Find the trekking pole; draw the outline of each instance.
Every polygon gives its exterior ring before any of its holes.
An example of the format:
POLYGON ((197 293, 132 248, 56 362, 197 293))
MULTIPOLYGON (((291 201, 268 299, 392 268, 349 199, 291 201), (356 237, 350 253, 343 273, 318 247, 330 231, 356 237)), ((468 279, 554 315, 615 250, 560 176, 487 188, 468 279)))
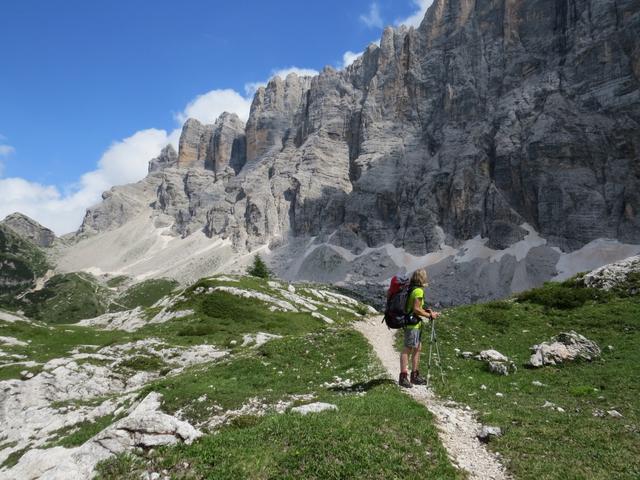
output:
POLYGON ((437 364, 440 370, 441 378, 443 384, 445 383, 440 352, 439 346, 437 342, 437 334, 435 324, 435 319, 431 317, 431 328, 429 346, 429 356, 427 374, 427 382, 426 386, 428 389, 431 375, 431 365, 433 356, 435 355, 437 364))
POLYGON ((435 324, 435 319, 432 319, 432 328, 436 354, 437 362, 440 372, 443 385, 445 384, 445 382, 443 370, 443 366, 440 353, 439 344, 437 341, 437 334, 435 324))

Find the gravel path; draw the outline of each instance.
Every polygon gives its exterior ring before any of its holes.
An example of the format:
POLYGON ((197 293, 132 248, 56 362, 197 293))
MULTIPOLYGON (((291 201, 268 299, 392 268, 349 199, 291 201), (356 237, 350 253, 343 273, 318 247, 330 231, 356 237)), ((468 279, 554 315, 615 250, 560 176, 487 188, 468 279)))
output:
MULTIPOLYGON (((470 479, 485 480, 491 479, 499 480, 512 478, 506 472, 497 455, 487 450, 483 444, 479 442, 476 436, 482 426, 475 418, 473 412, 452 402, 443 400, 434 395, 432 391, 423 386, 415 386, 411 389, 402 389, 408 394, 428 409, 435 417, 440 439, 446 449, 453 464, 468 473, 470 479)), ((355 328, 364 335, 373 347, 384 367, 393 379, 397 379, 399 371, 399 354, 394 347, 394 332, 381 323, 381 317, 373 317, 355 324, 355 328)))

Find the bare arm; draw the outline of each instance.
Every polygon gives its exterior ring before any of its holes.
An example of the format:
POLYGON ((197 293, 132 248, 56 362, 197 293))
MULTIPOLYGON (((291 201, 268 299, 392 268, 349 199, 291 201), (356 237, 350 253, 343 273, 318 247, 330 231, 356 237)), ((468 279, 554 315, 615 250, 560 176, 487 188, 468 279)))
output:
POLYGON ((417 298, 414 300, 413 313, 421 317, 435 318, 439 316, 439 312, 436 312, 429 309, 423 309, 421 305, 421 299, 417 298))

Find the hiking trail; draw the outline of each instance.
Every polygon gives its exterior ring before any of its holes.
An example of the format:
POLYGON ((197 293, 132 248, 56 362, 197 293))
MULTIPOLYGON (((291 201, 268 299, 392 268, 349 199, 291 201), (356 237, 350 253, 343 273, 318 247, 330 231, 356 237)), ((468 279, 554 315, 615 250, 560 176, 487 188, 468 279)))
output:
MULTIPOLYGON (((474 416, 474 412, 462 406, 450 401, 444 401, 424 386, 415 386, 410 389, 403 389, 403 391, 425 406, 434 416, 440 439, 454 465, 467 472, 470 480, 507 480, 512 478, 501 463, 499 455, 489 451, 476 437, 482 426, 474 416)), ((394 331, 388 329, 385 324, 381 323, 382 317, 375 316, 354 324, 356 330, 363 334, 369 342, 386 370, 393 379, 397 379, 399 368, 399 353, 394 347, 394 331)), ((423 344, 423 348, 428 345, 423 344)))

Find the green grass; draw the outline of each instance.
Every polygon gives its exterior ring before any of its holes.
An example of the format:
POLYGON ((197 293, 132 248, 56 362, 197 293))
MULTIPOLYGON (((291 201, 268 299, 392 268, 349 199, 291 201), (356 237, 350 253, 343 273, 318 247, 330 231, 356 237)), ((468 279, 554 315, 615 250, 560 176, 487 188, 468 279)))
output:
POLYGON ((4 462, 0 466, 0 468, 9 468, 14 466, 20 461, 21 457, 29 451, 31 447, 29 446, 22 449, 15 451, 8 455, 4 462))
POLYGON ((167 367, 160 357, 153 355, 137 355, 124 360, 118 364, 118 367, 128 368, 129 369, 139 371, 157 371, 167 367))
POLYGON ((96 281, 91 275, 84 273, 58 274, 51 278, 41 290, 30 293, 24 297, 23 308, 27 317, 53 324, 67 323, 73 323, 82 319, 96 317, 106 312, 106 306, 109 292, 96 281))
POLYGON ((72 448, 81 445, 113 423, 116 419, 112 414, 97 418, 93 421, 84 421, 72 426, 63 428, 54 432, 55 437, 45 445, 45 449, 57 446, 61 446, 67 448, 72 448))
MULTIPOLYGON (((519 301, 501 301, 449 310, 437 324, 445 367, 447 382, 444 386, 436 379, 435 388, 440 395, 452 398, 477 410, 483 423, 500 426, 505 436, 490 443, 490 448, 502 453, 516 479, 562 478, 575 479, 634 479, 640 477, 640 377, 637 372, 640 361, 640 299, 595 294, 567 284, 549 284, 518 297, 519 301), (560 332, 574 330, 599 344, 603 350, 602 359, 591 363, 581 362, 539 369, 523 368, 530 357, 530 346, 546 341, 560 332), (490 374, 481 362, 455 357, 454 347, 466 352, 494 348, 511 358, 519 366, 516 374, 504 378, 490 374), (594 411, 616 409, 625 416, 621 419, 593 417, 594 411), (564 413, 541 407, 547 400, 564 409, 564 413), (536 380, 546 385, 542 388, 531 384, 536 380)), ((424 354, 421 369, 426 370, 427 358, 424 354)))
POLYGON ((170 413, 181 412, 182 417, 195 424, 201 424, 221 410, 236 410, 252 398, 259 398, 261 403, 272 406, 291 395, 314 394, 315 400, 337 404, 338 411, 302 416, 292 413, 276 414, 271 410, 263 417, 243 416, 192 444, 158 449, 150 458, 122 455, 100 464, 98 479, 135 478, 146 470, 168 470, 171 478, 318 478, 401 478, 416 477, 446 479, 463 478, 450 464, 437 436, 431 416, 425 408, 400 392, 393 382, 381 378, 382 371, 364 337, 345 326, 328 326, 319 331, 287 336, 225 361, 210 365, 193 367, 177 376, 159 380, 141 390, 141 397, 152 391, 163 394, 163 410, 170 413), (336 376, 354 381, 353 387, 330 387, 336 376))
MULTIPOLYGON (((128 289, 120 296, 116 299, 114 305, 116 305, 121 309, 132 309, 138 307, 150 307, 159 300, 174 291, 178 285, 177 281, 166 279, 155 279, 144 281, 134 285, 128 289)), ((113 281, 120 277, 116 277, 113 281)))
POLYGON ((216 399, 215 403, 226 410, 239 408, 249 398, 258 396, 271 404, 288 395, 316 392, 318 385, 333 381, 335 375, 361 382, 369 378, 372 358, 367 349, 367 344, 360 335, 346 328, 326 328, 320 332, 291 336, 269 342, 256 349, 231 359, 211 365, 192 367, 179 375, 162 379, 144 387, 142 395, 152 391, 163 393, 163 409, 172 413, 180 410, 191 422, 199 423, 211 415, 210 403, 193 401, 203 395, 216 399))
POLYGON ((111 288, 116 288, 121 286, 131 280, 128 276, 124 275, 120 275, 109 279, 106 283, 107 286, 111 288))
POLYGON ((339 479, 435 478, 444 480, 463 478, 450 464, 443 448, 438 442, 432 419, 426 409, 398 391, 397 387, 382 383, 370 389, 364 396, 342 396, 333 399, 339 410, 304 416, 291 413, 273 414, 228 426, 214 435, 207 435, 193 444, 160 449, 147 458, 124 455, 103 463, 98 468, 98 479, 137 478, 142 472, 167 470, 173 479, 235 479, 239 478, 256 479, 272 478, 285 479, 339 479))
MULTIPOLYGON (((21 322, 8 323, 0 322, 0 336, 9 336, 24 341, 29 341, 28 346, 2 346, 4 351, 27 356, 29 360, 42 363, 55 358, 67 357, 70 350, 82 345, 92 345, 98 348, 118 343, 123 343, 140 338, 134 335, 119 331, 96 330, 92 328, 66 325, 62 326, 56 325, 51 326, 21 322)), ((41 366, 27 368, 22 365, 0 367, 0 379, 20 378, 19 371, 28 370, 37 373, 41 370, 41 366)))

